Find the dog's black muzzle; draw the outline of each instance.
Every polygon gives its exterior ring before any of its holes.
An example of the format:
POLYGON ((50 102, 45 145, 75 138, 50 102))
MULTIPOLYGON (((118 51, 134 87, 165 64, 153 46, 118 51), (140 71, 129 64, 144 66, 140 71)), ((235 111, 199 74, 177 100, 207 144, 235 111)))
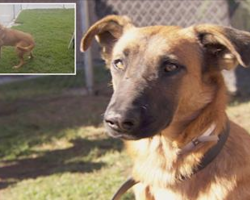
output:
MULTIPOLYGON (((131 98, 131 95, 126 97, 124 95, 120 95, 114 94, 106 110, 104 117, 104 124, 107 131, 110 136, 116 138, 135 140, 153 136, 166 127, 169 123, 171 121, 169 117, 163 116, 162 108, 160 104, 158 105, 150 96, 142 95, 140 96, 136 95, 135 98, 131 98)), ((164 110, 167 111, 167 116, 169 116, 168 110, 164 110)))

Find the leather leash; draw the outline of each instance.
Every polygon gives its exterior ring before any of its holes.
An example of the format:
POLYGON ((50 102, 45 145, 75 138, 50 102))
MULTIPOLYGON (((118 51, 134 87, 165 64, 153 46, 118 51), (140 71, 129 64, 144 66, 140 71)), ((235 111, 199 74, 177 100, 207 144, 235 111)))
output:
POLYGON ((120 200, 121 196, 125 193, 132 187, 136 184, 139 182, 137 182, 131 177, 127 179, 120 187, 117 191, 112 198, 112 200, 120 200))

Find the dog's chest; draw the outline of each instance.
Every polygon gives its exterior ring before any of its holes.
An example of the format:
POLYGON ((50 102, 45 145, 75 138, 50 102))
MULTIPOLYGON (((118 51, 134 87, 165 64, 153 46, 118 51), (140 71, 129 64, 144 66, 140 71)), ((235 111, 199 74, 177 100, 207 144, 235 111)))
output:
POLYGON ((183 187, 182 186, 178 187, 168 188, 160 189, 162 188, 152 187, 150 188, 150 192, 153 197, 154 200, 166 200, 170 199, 179 200, 225 200, 232 198, 228 195, 230 191, 234 191, 234 193, 238 193, 234 190, 236 185, 234 181, 226 180, 222 180, 218 182, 213 182, 207 186, 203 186, 202 182, 197 181, 197 183, 192 183, 188 184, 183 187))
POLYGON ((173 190, 169 189, 162 189, 152 188, 151 190, 152 194, 153 192, 154 200, 163 200, 167 199, 180 200, 186 200, 186 198, 184 199, 183 195, 180 194, 182 193, 178 193, 173 190))

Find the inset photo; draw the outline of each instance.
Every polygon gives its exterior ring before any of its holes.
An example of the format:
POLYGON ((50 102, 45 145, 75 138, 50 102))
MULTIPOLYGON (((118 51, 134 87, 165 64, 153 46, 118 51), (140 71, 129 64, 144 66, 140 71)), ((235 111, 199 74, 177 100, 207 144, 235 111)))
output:
POLYGON ((63 74, 71 75, 75 74, 75 7, 76 9, 75 3, 24 3, 20 4, 12 3, 0 3, 0 75, 22 74, 46 74, 50 75, 63 74))

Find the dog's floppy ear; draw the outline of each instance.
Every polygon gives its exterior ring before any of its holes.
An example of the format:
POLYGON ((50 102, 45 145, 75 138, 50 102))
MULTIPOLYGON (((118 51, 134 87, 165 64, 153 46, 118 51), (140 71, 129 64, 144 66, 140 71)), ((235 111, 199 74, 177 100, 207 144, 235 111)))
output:
POLYGON ((245 67, 249 65, 250 61, 250 33, 243 31, 237 30, 232 28, 214 25, 204 24, 206 25, 198 25, 193 27, 197 36, 206 53, 209 54, 209 58, 214 59, 220 69, 225 69, 229 70, 234 68, 239 64, 245 67))
POLYGON ((124 16, 110 15, 98 21, 93 25, 92 25, 83 37, 81 43, 81 51, 86 51, 89 47, 90 46, 93 39, 95 37, 97 41, 101 46, 103 48, 102 50, 104 54, 110 54, 115 43, 122 35, 126 29, 133 27, 131 21, 128 17, 124 16))

